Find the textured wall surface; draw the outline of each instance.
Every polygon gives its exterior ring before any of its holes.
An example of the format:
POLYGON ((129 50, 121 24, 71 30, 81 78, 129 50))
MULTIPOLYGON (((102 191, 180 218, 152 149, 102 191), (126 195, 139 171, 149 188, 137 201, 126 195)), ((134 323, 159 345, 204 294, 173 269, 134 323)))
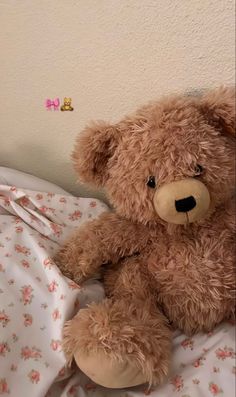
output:
POLYGON ((0 71, 1 75, 0 92, 0 165, 12 167, 31 173, 57 183, 71 191, 78 192, 75 175, 71 166, 70 156, 75 136, 90 119, 101 119, 116 120, 146 101, 168 92, 230 84, 234 82, 235 47, 234 42, 234 13, 235 3, 231 0, 113 0, 60 0, 54 1, 32 0, 0 0, 0 42, 1 54, 0 71), (45 98, 72 96, 74 112, 48 112, 44 106, 45 98))

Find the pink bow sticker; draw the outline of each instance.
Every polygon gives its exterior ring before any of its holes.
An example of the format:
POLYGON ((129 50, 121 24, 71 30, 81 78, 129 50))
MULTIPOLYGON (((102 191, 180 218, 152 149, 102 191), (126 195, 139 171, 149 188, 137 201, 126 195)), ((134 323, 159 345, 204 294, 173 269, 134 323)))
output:
POLYGON ((53 100, 49 99, 46 100, 45 105, 47 109, 47 110, 51 110, 54 109, 54 111, 57 110, 59 110, 60 103, 60 99, 58 98, 57 98, 53 100))

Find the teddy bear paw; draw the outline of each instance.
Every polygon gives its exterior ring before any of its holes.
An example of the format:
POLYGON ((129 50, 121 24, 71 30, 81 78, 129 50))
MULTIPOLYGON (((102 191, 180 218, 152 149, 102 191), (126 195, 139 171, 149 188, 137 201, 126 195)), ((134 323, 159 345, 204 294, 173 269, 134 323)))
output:
POLYGON ((75 360, 79 368, 93 381, 101 386, 109 388, 124 388, 128 387, 135 386, 146 383, 147 379, 144 373, 137 367, 136 363, 132 362, 132 359, 124 357, 121 359, 116 358, 115 355, 106 354, 104 351, 84 353, 78 351, 75 356, 75 360))

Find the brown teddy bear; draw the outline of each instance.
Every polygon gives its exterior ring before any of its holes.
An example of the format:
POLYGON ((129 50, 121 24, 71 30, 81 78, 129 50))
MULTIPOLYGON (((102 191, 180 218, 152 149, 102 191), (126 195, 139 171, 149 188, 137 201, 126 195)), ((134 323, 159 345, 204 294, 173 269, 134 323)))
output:
POLYGON ((73 155, 75 168, 81 180, 105 188, 114 208, 114 212, 106 213, 77 230, 60 251, 56 259, 63 273, 78 282, 93 276, 103 264, 106 300, 81 310, 64 328, 64 348, 69 361, 74 357, 77 364, 92 380, 101 385, 114 388, 133 386, 143 383, 160 384, 168 374, 171 357, 171 329, 177 327, 189 336, 196 332, 212 330, 218 323, 234 315, 235 281, 235 248, 234 244, 235 220, 234 192, 235 182, 235 107, 234 90, 230 88, 220 88, 198 97, 176 96, 150 103, 113 126, 102 122, 92 124, 79 135, 73 155))

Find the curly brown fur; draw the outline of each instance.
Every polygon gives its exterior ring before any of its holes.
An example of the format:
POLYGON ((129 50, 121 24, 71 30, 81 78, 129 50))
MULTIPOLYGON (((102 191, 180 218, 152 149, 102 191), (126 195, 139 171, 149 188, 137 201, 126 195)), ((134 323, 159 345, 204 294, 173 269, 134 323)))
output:
POLYGON ((76 170, 82 181, 105 187, 116 213, 105 214, 76 232, 57 255, 61 270, 78 281, 91 275, 106 263, 104 279, 108 300, 80 312, 65 329, 65 347, 70 356, 76 347, 86 349, 103 349, 113 359, 122 359, 122 355, 131 356, 147 375, 149 380, 162 381, 169 364, 169 346, 171 339, 169 331, 157 307, 162 309, 168 319, 187 334, 199 331, 209 331, 217 324, 233 314, 235 303, 235 201, 233 197, 235 185, 235 94, 232 88, 221 88, 197 97, 175 96, 151 103, 114 125, 95 123, 79 135, 73 155, 76 170), (153 204, 156 191, 169 183, 195 177, 205 185, 210 195, 210 206, 205 218, 185 225, 169 224, 160 218, 153 204), (155 176, 157 183, 156 189, 150 189, 147 185, 148 176, 155 176), (203 170, 202 175, 196 175, 196 167, 199 163, 203 170))
POLYGON ((128 305, 126 301, 122 299, 118 301, 110 299, 101 302, 103 303, 90 305, 87 309, 82 309, 77 316, 66 324, 64 330, 64 351, 70 356, 77 351, 89 354, 97 354, 101 349, 114 360, 121 362, 125 360, 136 363, 146 376, 147 382, 154 384, 158 384, 162 382, 168 373, 169 369, 170 355, 170 332, 163 315, 156 309, 150 308, 150 302, 140 302, 139 307, 135 302, 128 305))

